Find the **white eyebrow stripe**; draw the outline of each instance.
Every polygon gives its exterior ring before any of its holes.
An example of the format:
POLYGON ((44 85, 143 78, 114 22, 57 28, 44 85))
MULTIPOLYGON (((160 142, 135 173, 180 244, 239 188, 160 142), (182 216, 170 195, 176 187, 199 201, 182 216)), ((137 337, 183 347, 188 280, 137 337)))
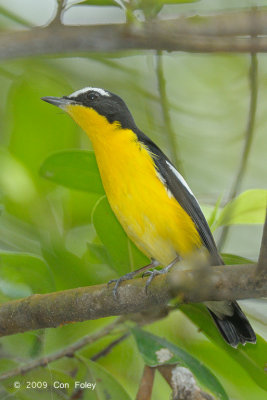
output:
POLYGON ((86 93, 88 91, 94 91, 99 93, 100 95, 110 97, 110 96, 109 92, 105 91, 104 89, 91 87, 86 87, 84 88, 74 92, 67 97, 72 98, 74 98, 80 95, 81 94, 86 93))
POLYGON ((183 177, 176 169, 174 166, 167 161, 166 162, 166 163, 170 170, 175 174, 178 179, 182 184, 189 192, 192 196, 196 199, 192 191, 183 177))

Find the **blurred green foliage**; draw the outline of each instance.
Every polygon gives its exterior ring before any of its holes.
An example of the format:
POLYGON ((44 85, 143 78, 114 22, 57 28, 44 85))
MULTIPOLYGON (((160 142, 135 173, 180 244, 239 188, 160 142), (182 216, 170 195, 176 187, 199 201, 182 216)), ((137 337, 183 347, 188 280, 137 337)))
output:
MULTIPOLYGON (((0 298, 2 302, 38 293, 43 293, 105 282, 144 265, 148 261, 129 240, 111 211, 104 193, 90 143, 86 136, 68 116, 42 102, 39 97, 66 95, 84 86, 104 87, 118 94, 126 101, 139 127, 159 145, 167 154, 171 154, 159 95, 154 52, 131 51, 108 54, 89 54, 85 57, 35 57, 2 62, 0 70, 0 298)), ((248 115, 249 95, 248 74, 250 63, 248 55, 209 55, 178 53, 162 53, 162 62, 171 121, 186 177, 202 206, 216 236, 224 225, 231 225, 228 241, 224 249, 226 262, 235 264, 257 259, 260 243, 266 200, 267 59, 265 55, 259 56, 259 98, 253 142, 245 177, 241 185, 242 193, 228 205, 224 204, 239 162, 248 115)), ((261 335, 256 346, 251 345, 235 350, 225 344, 202 306, 186 304, 162 320, 149 325, 147 329, 153 336, 139 330, 137 344, 132 335, 95 364, 89 359, 119 336, 118 332, 84 348, 77 358, 58 360, 49 366, 3 382, 0 387, 0 399, 47 399, 48 389, 54 399, 74 399, 74 380, 97 381, 97 392, 83 391, 81 399, 106 399, 105 392, 113 399, 134 399, 142 372, 145 352, 152 357, 147 342, 171 346, 174 353, 178 351, 196 364, 195 369, 188 363, 197 378, 203 368, 211 376, 216 387, 208 384, 209 379, 202 376, 201 383, 222 398, 245 400, 266 398, 266 375, 264 371, 266 351, 266 325, 248 316, 261 335), (49 388, 25 390, 26 381, 47 381, 49 388), (51 383, 57 380, 68 383, 70 388, 55 390, 51 383), (21 381, 21 389, 14 389, 13 381, 21 381)), ((0 350, 0 372, 5 371, 60 349, 106 324, 106 319, 74 324, 44 331, 33 332, 2 338, 0 350)), ((185 11, 209 10, 210 2, 205 0, 192 4, 169 4, 183 1, 157 1, 151 9, 151 2, 133 1, 132 13, 141 12, 147 17, 159 12, 175 15, 185 11)), ((2 2, 0 24, 2 30, 31 25, 25 19, 25 8, 31 21, 38 17, 37 4, 48 7, 40 0, 12 7, 2 2)), ((118 1, 82 1, 79 7, 70 7, 77 10, 77 22, 85 10, 95 11, 90 5, 100 5, 104 14, 106 5, 120 6, 118 1)), ((157 375, 152 400, 168 398, 171 388, 157 375)), ((217 0, 217 9, 226 8, 228 3, 217 0)))

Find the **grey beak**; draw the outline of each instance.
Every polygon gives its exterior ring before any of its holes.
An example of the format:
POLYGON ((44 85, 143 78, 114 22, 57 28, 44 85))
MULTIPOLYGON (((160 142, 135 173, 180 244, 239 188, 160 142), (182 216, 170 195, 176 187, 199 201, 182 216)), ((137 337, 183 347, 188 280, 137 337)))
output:
POLYGON ((56 106, 64 109, 65 107, 66 106, 72 104, 76 104, 76 102, 70 99, 57 97, 47 96, 49 97, 42 97, 41 99, 46 102, 56 106))

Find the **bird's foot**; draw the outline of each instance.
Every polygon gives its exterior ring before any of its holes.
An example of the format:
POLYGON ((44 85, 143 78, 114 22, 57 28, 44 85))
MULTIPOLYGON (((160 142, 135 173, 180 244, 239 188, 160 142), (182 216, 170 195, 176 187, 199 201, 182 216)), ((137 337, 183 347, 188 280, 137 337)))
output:
POLYGON ((122 281, 123 282, 124 281, 133 279, 136 276, 142 272, 145 271, 150 268, 158 266, 159 264, 156 260, 152 259, 151 263, 138 269, 138 270, 128 273, 117 279, 113 279, 108 282, 107 286, 109 287, 111 283, 115 283, 113 290, 112 290, 114 298, 117 299, 118 297, 118 288, 122 281))
POLYGON ((147 294, 148 292, 148 288, 150 285, 152 281, 157 275, 161 275, 165 274, 179 261, 179 257, 176 257, 171 263, 164 268, 160 270, 157 270, 155 269, 151 271, 147 271, 143 273, 142 277, 146 276, 150 276, 149 277, 146 282, 145 289, 145 293, 147 294))
POLYGON ((129 273, 128 273, 117 279, 113 279, 108 282, 107 286, 108 286, 109 288, 110 284, 115 283, 113 290, 112 290, 114 298, 117 299, 118 295, 118 288, 122 281, 130 280, 134 278, 136 274, 136 271, 134 271, 129 273))

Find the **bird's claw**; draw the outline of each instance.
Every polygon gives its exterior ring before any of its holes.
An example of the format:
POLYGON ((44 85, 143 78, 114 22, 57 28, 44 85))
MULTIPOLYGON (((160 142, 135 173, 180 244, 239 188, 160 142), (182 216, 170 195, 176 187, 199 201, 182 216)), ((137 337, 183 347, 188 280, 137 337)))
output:
POLYGON ((129 273, 117 279, 113 279, 111 280, 107 283, 107 287, 111 286, 109 285, 115 282, 114 289, 113 287, 112 293, 113 291, 113 296, 115 299, 116 301, 118 298, 118 288, 121 283, 122 282, 129 279, 132 279, 133 277, 131 273, 129 273))
POLYGON ((158 271, 160 270, 151 270, 153 271, 148 271, 144 273, 143 273, 142 277, 146 276, 150 276, 149 277, 146 282, 145 287, 145 293, 148 294, 148 288, 152 281, 155 277, 156 276, 162 274, 162 270, 158 271))
POLYGON ((160 275, 166 274, 173 266, 177 261, 176 259, 166 267, 160 270, 157 270, 155 269, 151 271, 147 271, 143 273, 142 277, 146 276, 150 276, 149 277, 146 282, 145 288, 145 292, 147 295, 149 285, 150 285, 152 281, 155 277, 155 276, 160 275))
POLYGON ((111 286, 109 285, 111 284, 115 282, 115 283, 114 287, 112 291, 113 295, 113 296, 117 301, 118 295, 118 288, 120 284, 123 280, 124 279, 119 278, 117 279, 113 279, 108 282, 107 287, 111 286))
MULTIPOLYGON (((115 299, 116 301, 118 298, 118 288, 121 283, 121 282, 132 279, 137 275, 142 272, 142 270, 153 267, 158 266, 159 263, 154 261, 153 260, 152 263, 135 271, 128 273, 117 279, 113 279, 108 282, 107 286, 109 287, 111 283, 115 283, 114 287, 112 291, 115 299)), ((174 265, 177 260, 176 259, 166 267, 160 270, 156 270, 156 269, 145 272, 142 275, 142 277, 146 276, 150 276, 148 277, 145 287, 145 292, 147 295, 147 291, 148 287, 154 278, 155 276, 159 275, 164 274, 174 265)))

